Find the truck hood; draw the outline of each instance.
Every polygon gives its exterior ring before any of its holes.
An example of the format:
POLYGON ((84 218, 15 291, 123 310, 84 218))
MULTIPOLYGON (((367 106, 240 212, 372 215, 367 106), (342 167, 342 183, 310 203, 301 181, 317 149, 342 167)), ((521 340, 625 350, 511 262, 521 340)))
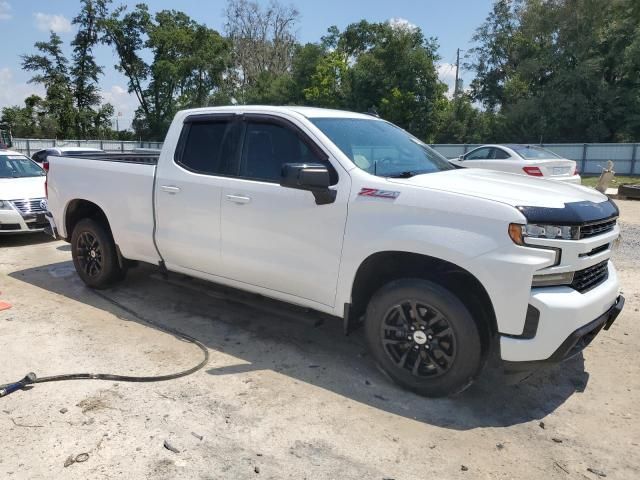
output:
POLYGON ((563 208, 567 203, 582 202, 600 203, 606 201, 607 197, 594 189, 582 186, 521 175, 478 169, 456 169, 435 173, 419 175, 407 179, 395 178, 387 179, 392 183, 445 191, 487 199, 508 204, 515 207, 524 206, 552 208, 563 208))
POLYGON ((44 185, 46 176, 39 176, 37 177, 13 178, 0 178, 0 200, 12 200, 38 198, 45 198, 45 190, 44 185))

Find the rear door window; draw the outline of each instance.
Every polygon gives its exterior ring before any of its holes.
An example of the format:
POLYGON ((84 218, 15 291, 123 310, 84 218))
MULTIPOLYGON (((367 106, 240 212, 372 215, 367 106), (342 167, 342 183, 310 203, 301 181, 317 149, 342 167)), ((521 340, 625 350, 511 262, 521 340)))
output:
POLYGON ((499 148, 493 148, 493 158, 496 159, 506 159, 510 158, 510 155, 505 151, 499 148))
POLYGON ((186 122, 182 134, 179 147, 180 153, 176 160, 178 164, 191 171, 198 173, 212 175, 230 175, 235 173, 237 163, 236 154, 238 137, 236 123, 229 119, 197 120, 186 122))

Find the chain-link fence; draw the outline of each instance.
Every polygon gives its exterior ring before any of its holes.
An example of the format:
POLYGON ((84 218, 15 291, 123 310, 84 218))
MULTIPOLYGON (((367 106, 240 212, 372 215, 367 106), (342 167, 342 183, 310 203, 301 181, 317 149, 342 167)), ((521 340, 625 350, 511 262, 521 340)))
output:
POLYGON ((47 148, 58 147, 77 147, 96 148, 111 152, 126 152, 141 148, 160 149, 163 142, 122 141, 114 140, 67 140, 45 139, 33 139, 13 138, 13 149, 29 156, 36 152, 47 148))
MULTIPOLYGON (((577 161, 579 170, 583 174, 600 174, 610 159, 614 162, 614 169, 618 175, 627 175, 640 174, 640 144, 634 143, 597 143, 579 144, 560 143, 556 144, 541 144, 541 146, 565 158, 577 161)), ((432 147, 447 158, 455 158, 479 146, 478 144, 433 144, 432 147)))

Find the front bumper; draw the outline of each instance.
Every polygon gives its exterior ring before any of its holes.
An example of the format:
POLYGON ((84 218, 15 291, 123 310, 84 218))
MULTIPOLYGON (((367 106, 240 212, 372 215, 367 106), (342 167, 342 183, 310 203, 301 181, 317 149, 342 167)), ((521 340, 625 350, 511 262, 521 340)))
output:
POLYGON ((594 323, 604 325, 613 314, 617 315, 625 302, 619 295, 619 285, 615 268, 609 260, 607 279, 591 290, 581 293, 568 286, 532 288, 529 303, 530 309, 537 314, 530 324, 535 322, 535 327, 526 328, 528 335, 500 335, 500 350, 502 360, 508 362, 555 362, 563 360, 566 353, 578 343, 578 337, 594 331, 594 323), (574 339, 573 344, 566 346, 574 339))
POLYGON ((624 297, 621 295, 616 300, 616 302, 610 309, 588 324, 575 330, 548 359, 535 361, 523 362, 514 362, 504 361, 503 364, 506 371, 511 372, 530 371, 535 370, 548 364, 555 364, 572 358, 584 350, 593 340, 602 329, 608 330, 622 311, 625 301, 624 297))
POLYGON ((29 215, 23 216, 21 213, 14 209, 6 210, 0 210, 0 235, 4 234, 25 233, 32 233, 41 232, 46 228, 47 223, 42 214, 34 215, 29 215))

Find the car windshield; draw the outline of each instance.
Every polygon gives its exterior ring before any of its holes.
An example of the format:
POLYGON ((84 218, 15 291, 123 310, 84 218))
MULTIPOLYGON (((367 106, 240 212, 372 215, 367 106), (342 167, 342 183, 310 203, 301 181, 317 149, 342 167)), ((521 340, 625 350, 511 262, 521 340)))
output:
POLYGON ((519 155, 523 158, 527 160, 540 159, 558 159, 562 158, 554 153, 541 147, 533 146, 513 146, 512 149, 519 155))
POLYGON ((447 160, 435 151, 419 140, 400 128, 388 122, 375 119, 333 118, 311 118, 311 122, 315 125, 359 168, 371 174, 383 177, 397 177, 408 178, 415 175, 449 170, 453 168, 447 160))
POLYGON ((22 155, 0 155, 0 178, 14 178, 35 177, 47 175, 46 174, 43 169, 30 159, 22 155))

